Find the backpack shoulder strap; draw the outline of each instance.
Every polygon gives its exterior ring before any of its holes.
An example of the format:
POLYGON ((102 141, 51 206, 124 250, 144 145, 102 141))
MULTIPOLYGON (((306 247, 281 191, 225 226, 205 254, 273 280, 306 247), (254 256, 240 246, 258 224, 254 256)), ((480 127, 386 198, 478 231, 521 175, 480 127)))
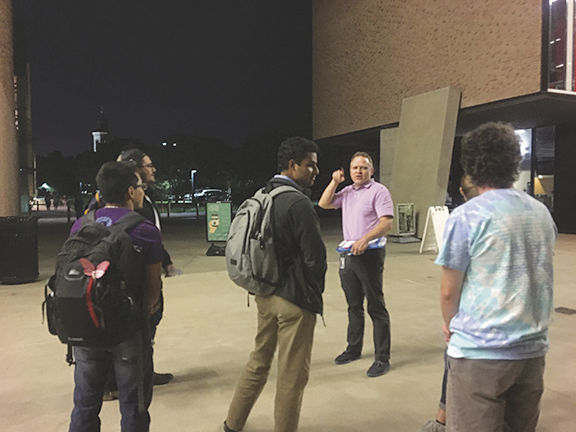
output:
POLYGON ((81 217, 81 227, 82 227, 90 223, 94 223, 95 221, 95 211, 97 210, 90 210, 81 217))
POLYGON ((110 228, 111 230, 118 231, 128 231, 134 228, 138 225, 147 220, 145 217, 140 214, 135 212, 136 211, 132 211, 119 218, 110 228))
POLYGON ((290 192, 296 192, 301 193, 299 190, 292 186, 287 185, 283 185, 272 189, 269 193, 269 195, 273 198, 283 193, 290 192))

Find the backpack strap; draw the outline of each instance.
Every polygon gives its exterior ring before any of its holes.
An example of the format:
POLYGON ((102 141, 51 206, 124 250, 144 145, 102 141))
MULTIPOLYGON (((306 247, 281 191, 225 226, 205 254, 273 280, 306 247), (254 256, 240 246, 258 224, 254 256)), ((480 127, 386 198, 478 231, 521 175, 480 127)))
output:
POLYGON ((95 221, 95 211, 97 210, 93 209, 95 210, 90 210, 81 217, 81 226, 79 227, 82 227, 90 223, 94 223, 95 221))
POLYGON ((115 231, 130 231, 138 225, 147 220, 145 217, 140 214, 135 212, 136 211, 131 211, 120 218, 111 226, 109 228, 110 230, 115 231))
POLYGON ((290 192, 294 192, 303 193, 295 187, 288 185, 283 185, 273 189, 268 192, 271 197, 274 198, 279 195, 283 193, 290 192))
POLYGON ((69 366, 71 366, 75 364, 75 362, 73 354, 73 349, 71 344, 67 344, 66 362, 67 362, 69 366))
MULTIPOLYGON (((147 219, 143 216, 135 211, 131 211, 120 218, 109 228, 116 227, 117 230, 123 230, 127 231, 132 229, 147 219)), ((81 226, 87 225, 87 224, 95 222, 95 215, 96 209, 90 211, 81 217, 81 226)))

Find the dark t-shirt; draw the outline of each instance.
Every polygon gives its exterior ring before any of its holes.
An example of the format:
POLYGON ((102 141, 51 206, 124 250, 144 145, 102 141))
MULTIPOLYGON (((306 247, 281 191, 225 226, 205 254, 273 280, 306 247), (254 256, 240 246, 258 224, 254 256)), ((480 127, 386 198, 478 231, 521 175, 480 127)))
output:
MULTIPOLYGON (((162 261, 162 247, 160 231, 150 221, 146 220, 137 226, 132 230, 128 232, 134 244, 138 246, 142 247, 143 254, 146 264, 155 264, 162 261)), ((126 208, 118 208, 104 207, 96 210, 95 217, 96 222, 100 223, 106 226, 110 226, 123 216, 133 210, 126 208)), ((78 231, 82 225, 82 223, 79 218, 73 225, 70 232, 71 235, 78 231)))

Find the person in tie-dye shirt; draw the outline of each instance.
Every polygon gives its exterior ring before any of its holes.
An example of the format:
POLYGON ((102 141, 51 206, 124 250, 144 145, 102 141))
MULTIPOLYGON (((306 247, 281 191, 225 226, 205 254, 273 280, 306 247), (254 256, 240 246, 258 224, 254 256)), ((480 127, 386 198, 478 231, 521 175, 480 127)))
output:
POLYGON ((479 196, 454 210, 446 222, 444 241, 436 263, 442 266, 441 301, 444 324, 443 328, 448 344, 448 364, 447 431, 500 431, 527 432, 534 431, 538 420, 540 399, 543 391, 544 357, 548 348, 547 332, 553 305, 553 252, 557 231, 551 215, 545 206, 525 193, 512 189, 521 157, 518 137, 511 126, 501 123, 487 123, 467 134, 462 141, 462 167, 478 190, 479 196))

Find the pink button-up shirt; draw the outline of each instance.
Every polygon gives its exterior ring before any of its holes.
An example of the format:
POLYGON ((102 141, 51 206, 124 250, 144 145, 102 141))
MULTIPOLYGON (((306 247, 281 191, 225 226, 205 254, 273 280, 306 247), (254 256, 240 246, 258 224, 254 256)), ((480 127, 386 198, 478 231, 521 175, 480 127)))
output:
POLYGON ((342 227, 344 240, 349 241, 356 241, 366 234, 378 224, 381 217, 386 216, 394 217, 393 202, 389 190, 383 185, 372 180, 360 186, 350 185, 335 194, 332 203, 333 208, 342 208, 342 227))

